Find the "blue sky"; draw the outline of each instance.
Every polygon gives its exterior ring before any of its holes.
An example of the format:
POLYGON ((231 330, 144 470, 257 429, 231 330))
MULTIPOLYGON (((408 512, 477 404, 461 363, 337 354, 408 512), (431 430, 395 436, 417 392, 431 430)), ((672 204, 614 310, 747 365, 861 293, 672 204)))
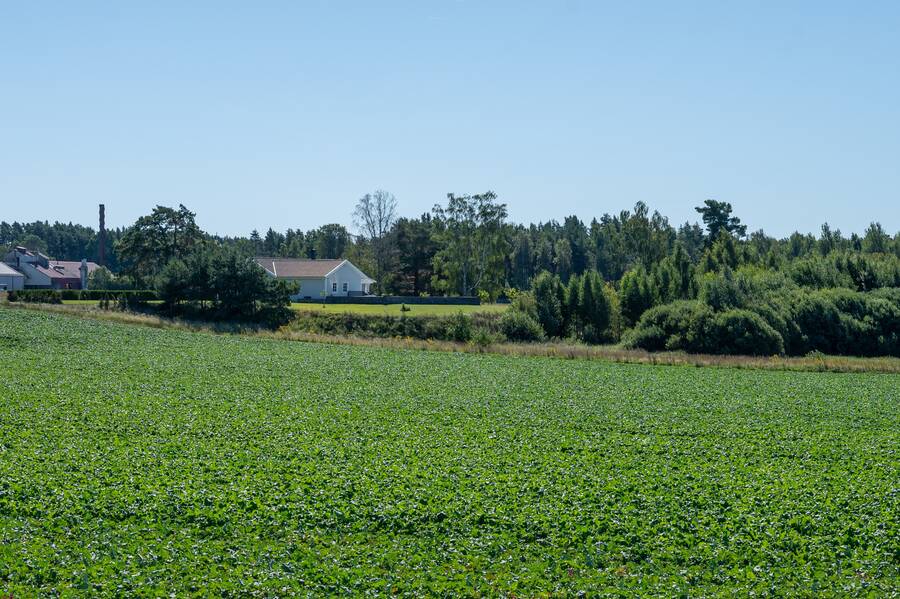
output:
POLYGON ((644 201, 677 223, 697 219, 692 207, 709 198, 729 201, 748 226, 781 236, 796 230, 816 232, 824 220, 848 234, 878 219, 892 233, 900 226, 900 2, 757 2, 429 1, 216 2, 0 2, 0 221, 62 220, 96 225, 96 204, 106 203, 108 225, 125 226, 157 204, 189 206, 207 231, 243 235, 254 229, 311 228, 329 222, 348 224, 357 197, 379 187, 395 193, 403 215, 418 215, 447 195, 495 190, 518 223, 577 215, 587 220, 644 201))

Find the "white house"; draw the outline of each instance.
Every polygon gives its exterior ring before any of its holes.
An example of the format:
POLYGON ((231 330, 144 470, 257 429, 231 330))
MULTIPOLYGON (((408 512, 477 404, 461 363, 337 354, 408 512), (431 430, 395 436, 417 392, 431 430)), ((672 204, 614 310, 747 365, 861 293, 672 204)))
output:
POLYGON ((0 291, 11 291, 24 289, 25 276, 21 273, 4 263, 0 262, 0 291))
POLYGON ((292 297, 296 299, 303 298, 316 299, 325 296, 357 296, 369 294, 374 281, 349 261, 340 259, 317 260, 261 257, 254 259, 268 274, 278 279, 300 284, 299 292, 292 297))

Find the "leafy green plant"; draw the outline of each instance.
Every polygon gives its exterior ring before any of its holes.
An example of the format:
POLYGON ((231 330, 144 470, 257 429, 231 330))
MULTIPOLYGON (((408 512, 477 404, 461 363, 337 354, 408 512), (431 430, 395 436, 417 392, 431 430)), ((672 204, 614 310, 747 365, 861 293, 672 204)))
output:
POLYGON ((0 361, 16 366, 0 382, 0 586, 15 597, 48 596, 503 596, 892 596, 898 581, 898 376, 660 366, 318 344, 135 326, 0 306, 0 361))

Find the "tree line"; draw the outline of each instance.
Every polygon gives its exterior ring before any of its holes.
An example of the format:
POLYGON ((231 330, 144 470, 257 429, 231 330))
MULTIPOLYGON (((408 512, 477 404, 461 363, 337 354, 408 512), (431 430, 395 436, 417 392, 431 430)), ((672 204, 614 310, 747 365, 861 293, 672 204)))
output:
MULTIPOLYGON (((84 258, 95 262, 99 260, 99 239, 98 232, 90 227, 78 224, 42 221, 23 223, 1 221, 0 226, 0 249, 6 249, 16 246, 22 246, 34 251, 38 251, 55 259, 79 261, 84 258)), ((122 236, 124 229, 107 230, 105 245, 107 264, 111 270, 116 271, 121 267, 114 250, 117 240, 122 236)))
MULTIPOLYGON (((797 233, 778 239, 760 230, 749 233, 729 203, 709 199, 696 208, 699 221, 674 227, 667 218, 640 202, 632 208, 585 222, 577 217, 526 225, 509 222, 507 208, 493 192, 470 195, 448 194, 446 201, 418 217, 399 217, 397 200, 389 192, 377 191, 360 198, 352 212, 353 230, 335 223, 308 230, 252 232, 247 237, 216 237, 200 230, 190 209, 159 206, 126 229, 109 232, 111 271, 99 271, 92 282, 96 287, 156 288, 170 299, 171 307, 199 298, 222 297, 214 281, 227 285, 227 269, 253 255, 292 258, 348 258, 378 281, 377 292, 404 295, 480 295, 485 301, 508 297, 516 306, 503 321, 504 333, 509 339, 567 338, 588 342, 619 342, 648 349, 751 353, 824 351, 834 353, 893 354, 900 345, 900 234, 891 235, 876 221, 861 234, 846 235, 824 223, 818 235, 797 233)), ((34 246, 60 258, 77 259, 96 248, 96 235, 86 226, 39 223, 27 225, 1 223, 0 243, 34 246)), ((243 298, 232 307, 209 305, 222 314, 253 312, 254 300, 243 298)), ((248 273, 247 288, 272 298, 274 291, 248 273)))
MULTIPOLYGON (((449 194, 445 203, 418 217, 399 217, 397 200, 389 192, 379 191, 361 197, 353 212, 354 231, 335 222, 305 231, 298 229, 255 231, 244 237, 219 237, 206 234, 197 227, 194 214, 184 207, 170 208, 160 206, 128 228, 107 230, 107 265, 112 272, 130 277, 136 284, 149 284, 171 257, 186 251, 200 239, 250 255, 295 258, 348 258, 377 280, 379 292, 402 295, 432 294, 502 296, 507 289, 526 290, 541 271, 557 275, 566 285, 571 277, 592 271, 617 286, 638 286, 652 271, 678 269, 683 273, 687 264, 708 273, 726 264, 733 269, 745 264, 780 270, 799 260, 828 257, 832 253, 900 256, 900 232, 892 236, 878 223, 872 223, 863 234, 846 235, 824 224, 819 235, 796 233, 778 240, 761 230, 749 234, 728 203, 709 200, 697 209, 701 221, 674 226, 666 218, 640 201, 632 209, 604 215, 587 223, 576 217, 525 225, 507 222, 507 208, 493 192, 471 195, 449 194)), ((0 246, 22 245, 64 260, 98 259, 97 232, 88 226, 37 221, 29 224, 0 222, 0 246)), ((673 293, 666 289, 657 291, 667 298, 673 293)))

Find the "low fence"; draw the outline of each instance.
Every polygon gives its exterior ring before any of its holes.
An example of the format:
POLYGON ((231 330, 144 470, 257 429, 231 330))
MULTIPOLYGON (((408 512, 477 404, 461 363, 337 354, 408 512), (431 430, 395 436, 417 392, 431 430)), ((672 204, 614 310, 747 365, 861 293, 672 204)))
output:
POLYGON ((293 302, 300 303, 319 304, 323 303, 340 304, 360 304, 381 305, 398 304, 421 305, 425 304, 432 305, 480 305, 480 298, 471 296, 432 296, 426 297, 414 296, 327 296, 323 298, 292 298, 293 302))

